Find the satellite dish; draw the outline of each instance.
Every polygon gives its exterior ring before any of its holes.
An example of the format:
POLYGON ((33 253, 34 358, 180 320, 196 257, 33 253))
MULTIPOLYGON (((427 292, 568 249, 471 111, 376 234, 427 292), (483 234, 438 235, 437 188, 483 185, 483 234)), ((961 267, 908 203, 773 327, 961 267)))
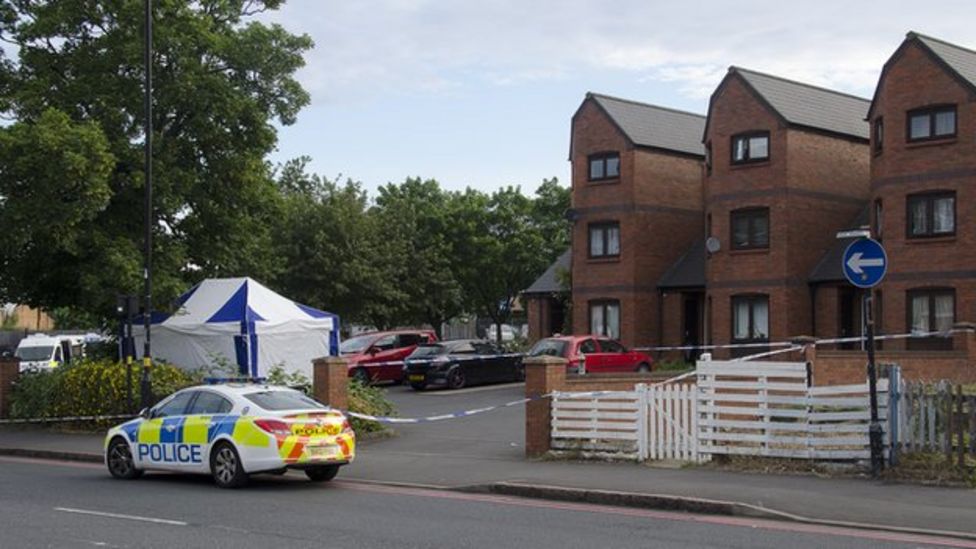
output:
POLYGON ((712 236, 707 239, 705 243, 705 247, 708 252, 713 254, 717 252, 721 249, 721 245, 720 240, 716 237, 712 236))

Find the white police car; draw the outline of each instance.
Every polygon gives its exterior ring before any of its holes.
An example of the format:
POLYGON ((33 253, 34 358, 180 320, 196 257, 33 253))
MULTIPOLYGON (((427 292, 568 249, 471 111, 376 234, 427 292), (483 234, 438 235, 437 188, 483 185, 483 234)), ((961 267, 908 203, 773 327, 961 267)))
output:
POLYGON ((287 468, 302 469, 312 481, 328 481, 335 477, 340 467, 352 461, 355 453, 355 435, 345 415, 290 388, 246 383, 229 383, 198 386, 178 391, 135 419, 110 429, 105 440, 105 462, 112 476, 123 479, 138 478, 146 469, 212 474, 218 486, 230 488, 244 485, 250 474, 264 472, 284 472, 287 468))

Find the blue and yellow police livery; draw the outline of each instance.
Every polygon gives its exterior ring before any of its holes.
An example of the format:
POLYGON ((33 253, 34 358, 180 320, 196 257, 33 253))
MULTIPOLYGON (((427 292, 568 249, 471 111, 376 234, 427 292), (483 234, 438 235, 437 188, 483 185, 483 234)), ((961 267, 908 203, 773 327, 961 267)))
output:
POLYGON ((125 479, 138 478, 146 469, 212 474, 219 487, 237 487, 244 484, 251 473, 282 472, 289 468, 302 469, 312 481, 328 481, 335 477, 340 467, 352 461, 355 454, 355 435, 345 415, 289 388, 264 385, 232 383, 192 387, 178 391, 135 419, 110 429, 105 440, 105 462, 113 477, 125 479))

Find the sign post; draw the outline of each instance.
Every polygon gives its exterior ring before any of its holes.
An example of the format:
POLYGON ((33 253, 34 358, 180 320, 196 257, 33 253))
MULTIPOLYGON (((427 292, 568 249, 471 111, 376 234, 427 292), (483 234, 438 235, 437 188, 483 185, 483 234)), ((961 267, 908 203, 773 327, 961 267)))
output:
POLYGON ((872 474, 876 478, 883 468, 883 445, 882 430, 878 415, 877 388, 877 376, 875 360, 875 349, 873 287, 883 279, 887 269, 887 256, 882 244, 870 238, 862 238, 851 243, 845 251, 843 258, 843 270, 848 281, 855 286, 867 290, 865 306, 868 365, 867 372, 869 382, 871 417, 869 432, 872 474))

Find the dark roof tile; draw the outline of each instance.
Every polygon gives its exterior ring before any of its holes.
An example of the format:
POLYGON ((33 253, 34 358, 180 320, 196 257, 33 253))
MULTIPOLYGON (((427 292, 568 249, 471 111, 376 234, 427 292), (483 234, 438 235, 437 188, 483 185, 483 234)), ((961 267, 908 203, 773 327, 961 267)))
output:
POLYGON ((701 115, 588 92, 587 98, 593 99, 608 114, 630 141, 639 146, 644 146, 690 154, 704 156, 704 148, 700 140, 705 124, 705 117, 701 115))
POLYGON ((568 271, 570 267, 571 249, 567 249, 564 253, 559 256, 554 263, 550 265, 544 273, 527 289, 522 292, 525 294, 539 294, 560 293, 566 291, 560 282, 558 274, 560 270, 564 270, 568 271))
POLYGON ((871 100, 737 67, 730 67, 729 72, 738 74, 788 123, 827 131, 863 139, 869 139, 869 125, 865 120, 871 100))

